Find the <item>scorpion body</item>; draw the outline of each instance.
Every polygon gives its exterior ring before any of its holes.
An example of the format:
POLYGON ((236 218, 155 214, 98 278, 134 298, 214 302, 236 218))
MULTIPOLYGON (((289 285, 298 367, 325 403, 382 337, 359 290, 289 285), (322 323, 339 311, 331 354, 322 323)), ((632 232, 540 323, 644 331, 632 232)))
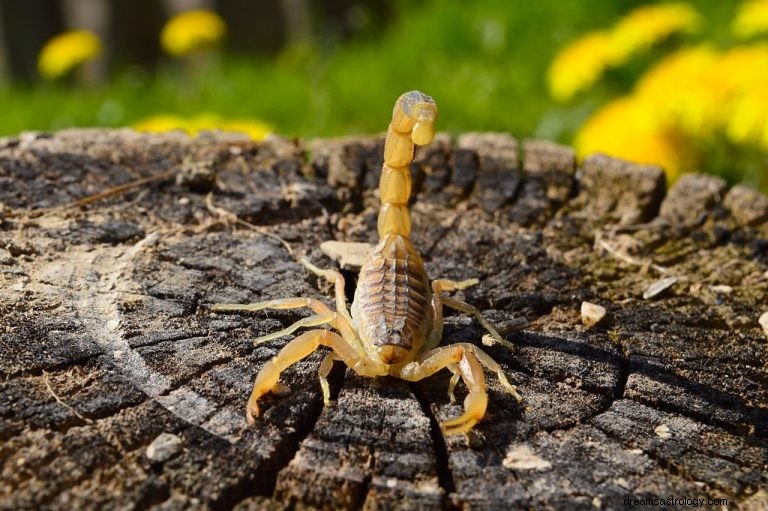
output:
POLYGON ((442 309, 446 306, 474 315, 498 343, 507 344, 475 307, 446 296, 445 292, 477 284, 477 279, 456 282, 444 279, 429 280, 420 255, 409 239, 411 227, 408 205, 411 189, 409 165, 413 158, 414 145, 425 145, 433 140, 437 108, 432 98, 418 91, 411 91, 399 97, 394 108, 385 143, 383 168, 379 186, 381 203, 377 226, 380 240, 361 269, 350 313, 347 309, 343 276, 336 271, 317 268, 304 258, 300 261, 310 271, 335 285, 336 311, 314 298, 289 298, 244 305, 223 303, 212 307, 216 311, 311 308, 316 314, 298 321, 285 329, 255 340, 256 345, 287 335, 301 328, 329 325, 336 330, 314 329, 302 333, 282 348, 278 355, 264 365, 257 375, 246 412, 250 424, 260 413, 258 400, 276 386, 281 372, 322 345, 331 348, 321 363, 319 373, 324 399, 328 404, 330 393, 327 377, 335 361, 341 360, 359 375, 371 377, 390 375, 409 381, 419 381, 447 367, 453 374, 448 391, 452 402, 454 386, 460 378, 469 390, 464 402, 464 414, 440 424, 445 434, 466 433, 485 415, 487 400, 483 366, 495 373, 504 387, 520 402, 521 398, 494 360, 475 345, 466 342, 439 347, 443 328, 442 309))

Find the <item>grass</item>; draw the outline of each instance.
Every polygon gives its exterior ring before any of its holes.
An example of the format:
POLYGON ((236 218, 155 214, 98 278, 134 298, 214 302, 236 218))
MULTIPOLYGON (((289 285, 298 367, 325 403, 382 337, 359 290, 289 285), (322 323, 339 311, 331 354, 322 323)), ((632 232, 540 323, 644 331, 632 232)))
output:
POLYGON ((633 4, 601 2, 587 8, 578 0, 547 0, 529 4, 492 0, 467 3, 456 0, 436 0, 415 4, 399 3, 398 20, 379 37, 352 42, 328 52, 315 48, 291 48, 273 62, 225 55, 193 74, 178 62, 170 62, 154 75, 131 69, 115 76, 104 86, 90 87, 44 84, 33 87, 7 86, 0 88, 0 103, 4 105, 0 123, 0 134, 13 134, 23 130, 50 130, 73 126, 123 126, 158 112, 190 115, 213 111, 225 117, 261 119, 272 124, 282 134, 300 136, 322 136, 383 131, 394 100, 401 91, 420 88, 434 96, 441 108, 440 129, 456 132, 471 130, 504 130, 520 136, 536 135, 541 119, 553 114, 543 79, 546 67, 558 48, 584 31, 610 22, 633 4))

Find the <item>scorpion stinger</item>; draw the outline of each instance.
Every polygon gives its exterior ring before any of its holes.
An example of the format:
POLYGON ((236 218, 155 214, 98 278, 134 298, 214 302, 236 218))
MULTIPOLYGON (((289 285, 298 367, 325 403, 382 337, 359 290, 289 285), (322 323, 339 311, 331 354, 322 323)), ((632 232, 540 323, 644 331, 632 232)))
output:
POLYGON ((418 91, 410 91, 398 97, 386 136, 383 168, 379 187, 382 204, 378 219, 379 242, 362 266, 350 314, 347 308, 342 275, 336 271, 317 268, 304 258, 300 261, 308 270, 335 285, 336 311, 314 298, 293 298, 274 300, 249 305, 221 304, 213 306, 214 311, 309 308, 316 314, 298 321, 284 330, 256 339, 255 344, 263 343, 294 332, 300 328, 328 325, 336 331, 317 329, 304 332, 291 341, 258 372, 247 408, 247 417, 250 424, 259 414, 258 400, 276 386, 281 372, 323 345, 331 349, 321 363, 319 373, 324 399, 328 403, 330 393, 327 378, 335 360, 340 360, 360 375, 371 377, 389 375, 410 381, 421 380, 444 368, 454 373, 448 390, 452 401, 454 385, 461 379, 469 391, 464 403, 464 414, 440 424, 445 434, 467 433, 486 413, 487 396, 483 366, 496 374, 503 387, 519 401, 521 397, 506 378, 499 364, 477 346, 465 342, 438 347, 442 338, 444 305, 474 315, 497 342, 510 346, 472 305, 444 296, 446 292, 465 288, 479 282, 475 279, 456 282, 440 278, 430 283, 419 253, 410 241, 411 222, 408 207, 412 183, 409 166, 413 158, 414 145, 424 145, 433 141, 437 107, 432 98, 418 91))

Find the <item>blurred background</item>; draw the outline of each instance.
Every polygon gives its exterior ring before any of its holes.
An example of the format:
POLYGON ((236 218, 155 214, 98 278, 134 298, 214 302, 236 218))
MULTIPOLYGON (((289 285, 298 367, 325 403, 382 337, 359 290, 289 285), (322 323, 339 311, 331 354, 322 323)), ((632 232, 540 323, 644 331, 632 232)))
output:
POLYGON ((403 90, 420 89, 435 97, 440 109, 439 129, 455 133, 467 131, 507 131, 518 137, 539 137, 574 145, 581 158, 596 151, 663 166, 672 181, 683 172, 706 171, 768 191, 768 0, 693 0, 686 2, 540 0, 533 2, 502 0, 399 0, 0 0, 0 135, 79 126, 130 126, 144 131, 224 129, 243 132, 257 140, 272 132, 287 136, 311 137, 383 132, 394 101, 403 90))

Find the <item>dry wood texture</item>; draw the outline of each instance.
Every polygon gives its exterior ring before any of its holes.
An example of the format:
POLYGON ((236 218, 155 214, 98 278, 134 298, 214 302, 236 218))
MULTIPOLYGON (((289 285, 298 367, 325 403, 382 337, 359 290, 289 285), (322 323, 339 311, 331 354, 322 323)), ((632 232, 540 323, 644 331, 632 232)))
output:
MULTIPOLYGON (((252 429, 245 426, 244 406, 255 371, 285 343, 282 339, 254 349, 250 340, 296 320, 303 312, 269 312, 247 315, 209 313, 208 304, 310 295, 332 303, 326 285, 304 271, 281 244, 208 209, 205 194, 211 188, 213 204, 286 239, 318 265, 331 265, 318 248, 322 240, 371 241, 376 239, 377 185, 383 148, 380 137, 294 142, 276 139, 258 145, 233 136, 138 135, 129 131, 73 131, 0 140, 0 506, 4 509, 366 508, 371 509, 622 509, 624 497, 724 498, 743 509, 765 509, 768 501, 768 343, 757 319, 768 307, 768 198, 741 186, 729 190, 719 178, 690 174, 667 192, 660 170, 598 156, 576 168, 571 150, 545 142, 518 142, 503 134, 439 135, 414 161, 413 241, 423 252, 429 276, 481 280, 459 296, 482 309, 519 349, 488 348, 527 399, 521 407, 490 378, 490 412, 469 438, 440 436, 437 421, 460 413, 447 399, 448 373, 415 384, 358 378, 339 365, 332 375, 333 405, 323 408, 316 372, 321 352, 286 371, 287 396, 265 400, 266 414, 252 429), (136 179, 173 171, 178 174, 82 207, 43 211, 136 179), (582 300, 605 306, 608 316, 594 328, 583 327, 579 312, 582 300), (642 296, 653 282, 675 276, 675 284, 648 300, 642 296)), ((480 342, 482 332, 475 320, 456 315, 447 318, 445 342, 480 342)))

